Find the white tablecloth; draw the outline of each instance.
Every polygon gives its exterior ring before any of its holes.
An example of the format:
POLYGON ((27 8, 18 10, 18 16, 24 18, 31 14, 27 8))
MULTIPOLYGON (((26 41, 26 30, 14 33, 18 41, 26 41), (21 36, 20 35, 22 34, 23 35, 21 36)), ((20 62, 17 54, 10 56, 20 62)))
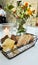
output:
MULTIPOLYGON (((21 54, 13 59, 10 60, 5 57, 1 52, 0 50, 0 65, 38 65, 38 39, 35 45, 35 46, 21 54)), ((36 31, 31 31, 31 33, 34 33, 36 31)), ((0 33, 0 37, 1 35, 3 33, 0 33)), ((30 30, 29 31, 30 33, 30 30)))

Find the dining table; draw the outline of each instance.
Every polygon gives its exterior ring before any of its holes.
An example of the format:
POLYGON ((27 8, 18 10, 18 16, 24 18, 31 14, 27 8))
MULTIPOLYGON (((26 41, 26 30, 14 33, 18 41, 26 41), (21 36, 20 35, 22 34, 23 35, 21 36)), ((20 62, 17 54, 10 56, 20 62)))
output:
MULTIPOLYGON (((38 65, 38 27, 34 27, 29 26, 25 27, 27 28, 27 31, 25 32, 33 34, 37 36, 37 40, 34 46, 28 50, 19 55, 12 59, 7 59, 1 52, 0 50, 0 65, 38 65)), ((4 32, 0 31, 0 38, 4 35, 2 33, 4 32)))

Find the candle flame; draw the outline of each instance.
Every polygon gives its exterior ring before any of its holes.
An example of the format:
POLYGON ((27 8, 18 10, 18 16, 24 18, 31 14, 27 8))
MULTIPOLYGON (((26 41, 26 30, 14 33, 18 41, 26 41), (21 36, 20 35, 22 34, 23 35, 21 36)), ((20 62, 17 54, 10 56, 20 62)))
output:
POLYGON ((9 29, 7 27, 4 29, 4 32, 7 36, 9 33, 9 29))
POLYGON ((6 26, 5 31, 9 31, 9 30, 6 26))

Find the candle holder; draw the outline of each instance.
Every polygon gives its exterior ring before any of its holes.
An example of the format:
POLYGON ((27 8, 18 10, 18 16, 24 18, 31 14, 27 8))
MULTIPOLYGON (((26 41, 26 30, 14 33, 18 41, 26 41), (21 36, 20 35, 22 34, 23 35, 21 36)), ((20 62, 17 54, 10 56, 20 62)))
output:
POLYGON ((0 25, 0 39, 4 37, 6 35, 10 36, 9 37, 13 34, 16 35, 16 32, 17 28, 15 23, 9 23, 5 24, 6 23, 0 25))

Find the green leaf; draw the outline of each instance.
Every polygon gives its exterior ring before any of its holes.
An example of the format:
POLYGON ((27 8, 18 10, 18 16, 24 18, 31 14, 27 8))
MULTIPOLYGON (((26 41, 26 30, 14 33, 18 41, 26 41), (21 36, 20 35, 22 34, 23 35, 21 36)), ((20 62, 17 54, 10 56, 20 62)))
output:
POLYGON ((8 8, 10 10, 15 7, 13 5, 9 5, 8 8))
POLYGON ((28 6, 31 7, 31 5, 28 6))

